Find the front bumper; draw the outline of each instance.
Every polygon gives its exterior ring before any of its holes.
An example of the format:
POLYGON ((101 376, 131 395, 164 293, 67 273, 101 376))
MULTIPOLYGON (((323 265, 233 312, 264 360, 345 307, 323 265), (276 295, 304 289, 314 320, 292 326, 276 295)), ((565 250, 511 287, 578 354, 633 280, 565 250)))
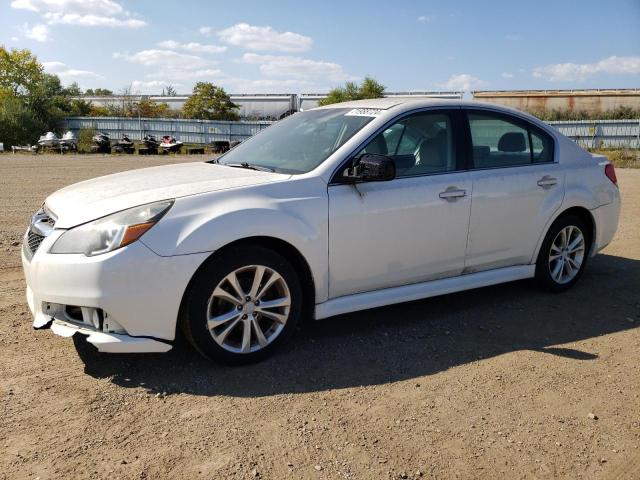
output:
POLYGON ((169 342, 175 338, 176 323, 181 300, 187 285, 195 271, 207 257, 207 253, 166 257, 158 256, 140 241, 106 254, 89 257, 79 254, 48 254, 49 249, 62 232, 57 230, 44 239, 35 253, 29 259, 23 248, 22 259, 27 287, 27 300, 34 319, 34 328, 45 328, 50 326, 54 333, 64 336, 71 336, 76 333, 87 335, 87 340, 103 352, 157 352, 168 351, 171 347, 169 342), (72 318, 69 314, 70 309, 83 312, 81 316, 72 318))

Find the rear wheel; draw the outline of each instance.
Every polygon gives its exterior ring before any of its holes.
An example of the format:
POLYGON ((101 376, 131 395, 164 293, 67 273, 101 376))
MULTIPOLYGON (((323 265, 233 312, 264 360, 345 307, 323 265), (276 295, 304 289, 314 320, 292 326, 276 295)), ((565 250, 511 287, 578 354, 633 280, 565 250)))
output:
POLYGON ((585 269, 591 244, 591 235, 585 222, 579 217, 572 215, 566 215, 556 220, 549 230, 540 250, 536 266, 536 278, 540 286, 544 289, 557 292, 565 290, 571 287, 579 280, 585 269))
POLYGON ((225 364, 244 364, 258 361, 269 355, 292 334, 301 314, 302 292, 298 276, 289 262, 279 254, 260 246, 243 246, 230 249, 208 260, 195 276, 185 297, 182 310, 181 325, 187 339, 204 356, 225 364))

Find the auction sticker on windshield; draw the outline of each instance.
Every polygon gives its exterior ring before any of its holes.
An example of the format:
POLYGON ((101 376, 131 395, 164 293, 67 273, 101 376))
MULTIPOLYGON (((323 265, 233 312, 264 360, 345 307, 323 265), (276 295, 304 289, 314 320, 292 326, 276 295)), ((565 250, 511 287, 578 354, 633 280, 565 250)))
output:
POLYGON ((366 108, 355 108, 344 115, 347 116, 355 116, 376 117, 382 113, 382 109, 366 108))

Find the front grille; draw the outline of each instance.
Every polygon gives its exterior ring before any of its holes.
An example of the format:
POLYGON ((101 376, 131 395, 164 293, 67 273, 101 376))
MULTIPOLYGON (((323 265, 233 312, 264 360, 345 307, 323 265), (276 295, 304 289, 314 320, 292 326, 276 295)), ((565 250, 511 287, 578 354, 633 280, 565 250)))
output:
POLYGON ((30 260, 38 249, 43 241, 54 229, 56 220, 55 216, 43 206, 32 218, 30 227, 28 229, 24 244, 24 250, 26 257, 30 260))
POLYGON ((45 237, 36 233, 29 229, 27 236, 27 242, 28 248, 32 256, 36 252, 45 237))

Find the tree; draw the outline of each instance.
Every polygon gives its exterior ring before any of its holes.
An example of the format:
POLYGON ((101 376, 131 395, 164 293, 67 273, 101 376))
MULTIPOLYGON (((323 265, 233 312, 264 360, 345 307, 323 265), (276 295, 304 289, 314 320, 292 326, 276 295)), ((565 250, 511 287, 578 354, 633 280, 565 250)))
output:
POLYGON ((70 105, 69 116, 89 116, 92 110, 92 102, 80 99, 74 99, 70 101, 70 105))
POLYGON ((70 115, 76 109, 86 110, 84 105, 73 105, 70 97, 79 91, 77 85, 63 87, 58 76, 43 72, 43 67, 29 50, 6 49, 0 45, 0 142, 12 145, 34 142, 40 135, 49 130, 59 130, 65 117, 70 115))
POLYGON ((8 90, 15 96, 30 96, 43 80, 44 72, 43 67, 31 53, 28 49, 21 50, 13 49, 9 51, 0 45, 0 89, 8 90))
POLYGON ((169 106, 165 103, 160 103, 144 98, 137 103, 137 111, 140 117, 152 118, 165 117, 168 115, 169 106))
POLYGON ((236 110, 240 107, 233 103, 228 95, 222 87, 216 86, 209 82, 198 82, 194 87, 192 94, 185 103, 183 107, 183 114, 184 118, 188 118, 212 120, 225 120, 234 121, 240 118, 236 110))
POLYGON ((165 96, 175 96, 178 94, 177 93, 174 87, 170 84, 163 88, 162 95, 165 96))
POLYGON ((90 110, 89 112, 89 116, 94 117, 104 117, 111 116, 110 113, 109 109, 105 106, 91 104, 90 110))
POLYGON ((5 93, 0 95, 0 142, 4 142, 5 146, 28 144, 35 143, 48 126, 20 99, 15 96, 7 93, 10 91, 5 91, 5 93))
POLYGON ((102 88, 97 88, 95 89, 87 89, 84 94, 88 96, 110 96, 114 93, 110 90, 102 88))
POLYGON ((374 79, 370 77, 365 77, 365 78, 360 86, 353 82, 346 82, 344 87, 339 87, 334 89, 329 92, 328 96, 320 101, 318 105, 326 105, 348 101, 366 99, 379 98, 384 97, 385 87, 379 83, 374 79))
POLYGON ((64 88, 66 95, 71 96, 80 96, 82 93, 80 88, 77 82, 73 82, 72 84, 64 88))

